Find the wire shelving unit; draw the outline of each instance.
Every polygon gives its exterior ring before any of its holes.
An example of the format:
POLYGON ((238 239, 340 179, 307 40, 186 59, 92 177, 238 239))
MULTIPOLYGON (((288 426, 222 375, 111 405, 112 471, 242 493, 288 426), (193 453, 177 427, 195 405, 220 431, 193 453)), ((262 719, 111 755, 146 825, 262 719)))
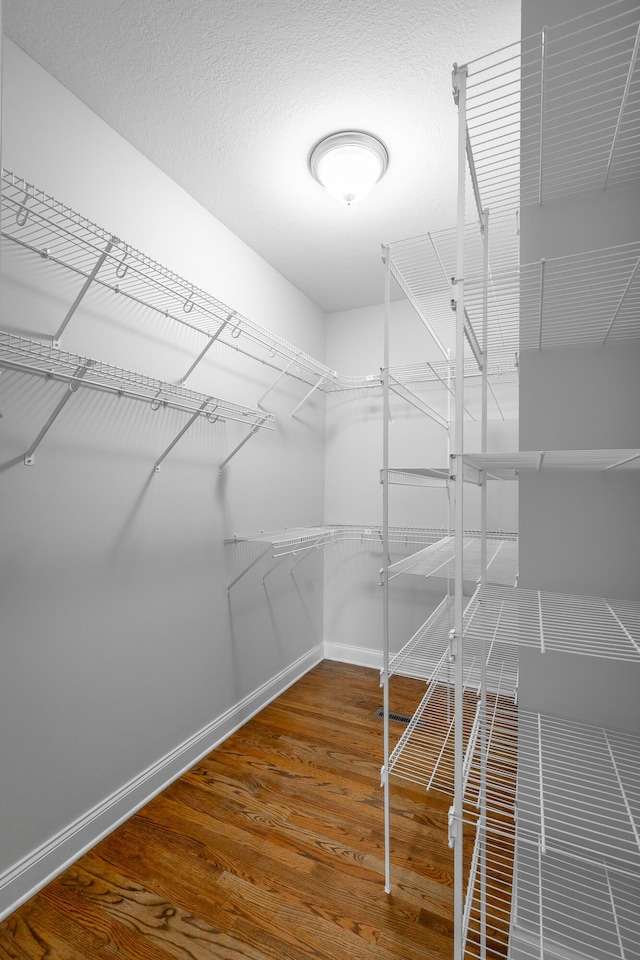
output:
MULTIPOLYGON (((448 536, 434 544, 426 547, 420 551, 389 566, 388 571, 390 581, 402 574, 410 574, 427 577, 437 576, 452 579, 454 575, 454 537, 448 536)), ((513 533, 509 539, 499 535, 488 535, 486 543, 486 569, 488 583, 514 585, 517 581, 518 561, 518 551, 517 536, 513 533)), ((481 575, 481 538, 465 536, 464 543, 465 579, 477 582, 481 575)))
POLYGON ((67 390, 59 401, 50 417, 25 455, 25 463, 33 465, 35 451, 66 403, 79 388, 98 391, 147 403, 155 410, 174 409, 190 414, 188 422, 169 447, 156 462, 155 469, 159 470, 162 461, 197 418, 204 417, 211 423, 229 420, 248 425, 251 429, 248 438, 260 429, 275 429, 275 423, 273 415, 254 409, 122 368, 66 352, 49 345, 5 332, 0 332, 0 367, 21 374, 39 377, 67 384, 67 390))
MULTIPOLYGON (((284 376, 297 379, 311 388, 291 414, 295 414, 316 390, 326 394, 381 391, 380 373, 358 376, 343 375, 240 313, 215 297, 141 252, 115 235, 11 172, 4 169, 2 179, 2 236, 5 241, 32 253, 38 260, 55 264, 71 272, 84 282, 56 332, 49 338, 54 347, 59 347, 68 324, 92 285, 110 291, 115 297, 127 299, 202 335, 203 347, 181 378, 182 386, 215 343, 256 360, 274 371, 275 379, 258 401, 259 407, 284 376)), ((435 417, 444 418, 452 388, 447 382, 449 365, 445 360, 395 369, 393 373, 397 393, 407 402, 432 407, 435 417)), ((512 364, 492 365, 493 416, 502 417, 513 415, 517 386, 517 372, 512 364)), ((474 401, 472 383, 478 367, 469 366, 470 394, 468 417, 478 418, 478 402, 474 401)))
MULTIPOLYGON (((389 467, 387 446, 382 476, 386 495, 391 484, 455 489, 453 553, 441 568, 456 579, 454 591, 388 664, 388 671, 425 679, 426 689, 421 705, 382 771, 453 794, 449 833, 455 861, 454 958, 508 957, 512 960, 627 960, 640 954, 640 737, 525 712, 517 704, 517 670, 500 686, 521 648, 637 663, 640 647, 640 604, 635 600, 572 596, 488 582, 484 547, 478 589, 468 604, 462 588, 478 571, 466 561, 471 547, 463 525, 462 491, 466 482, 477 484, 484 499, 488 482, 547 475, 634 476, 640 464, 639 449, 525 451, 471 454, 464 447, 469 364, 476 364, 479 383, 492 363, 518 364, 520 352, 603 345, 640 339, 640 242, 634 241, 521 264, 518 238, 522 210, 577 194, 623 186, 640 180, 640 6, 632 0, 618 0, 454 69, 454 93, 459 115, 458 221, 456 229, 389 245, 390 272, 412 303, 442 352, 454 362, 455 448, 448 465, 389 467), (474 826, 475 840, 468 883, 463 887, 462 823, 474 826), (465 223, 465 192, 470 182, 480 225, 465 223)), ((411 567, 418 573, 434 570, 442 544, 386 568, 386 581, 411 567)), ((491 396, 489 384, 483 385, 481 417, 485 420, 491 396)))
MULTIPOLYGON (((640 844, 638 840, 640 739, 523 711, 501 712, 502 747, 518 753, 512 781, 505 777, 502 795, 486 796, 481 806, 464 911, 456 922, 456 957, 508 956, 512 960, 531 958, 627 958, 640 956, 640 844)), ((635 1, 617 0, 454 70, 454 89, 459 111, 459 167, 468 166, 478 213, 490 210, 490 222, 507 223, 524 208, 589 191, 610 189, 640 179, 640 9, 635 1)), ((518 269, 516 349, 533 351, 640 339, 640 244, 633 242, 522 264, 518 269)), ((636 602, 571 596, 482 584, 464 613, 464 641, 476 644, 489 636, 498 643, 637 662, 640 605, 636 602)), ((517 479, 524 475, 577 471, 613 475, 638 469, 639 450, 547 451, 470 455, 459 449, 449 471, 458 484, 517 479)), ((467 277, 467 247, 459 230, 459 276, 467 277)), ((462 870, 456 870, 456 905, 461 904, 462 870)), ((459 178, 459 212, 464 209, 464 178, 459 178)), ((463 795, 454 806, 454 817, 463 817, 463 795)), ((457 761, 461 769, 465 758, 459 749, 457 761)), ((485 762, 489 780, 493 757, 485 762)))
MULTIPOLYGON (((382 548, 383 534, 382 525, 337 524, 333 525, 301 526, 245 535, 238 535, 225 539, 225 545, 239 547, 243 544, 257 544, 261 548, 259 554, 243 555, 241 567, 228 586, 227 593, 238 583, 264 558, 270 555, 276 562, 269 572, 276 569, 280 562, 288 558, 295 564, 313 551, 339 542, 355 541, 361 544, 372 543, 382 548)), ((435 543, 442 539, 445 528, 434 528, 395 526, 390 531, 389 542, 401 553, 422 545, 435 543)))
MULTIPOLYGON (((204 336, 203 350, 183 379, 187 378, 202 357, 216 340, 315 386, 321 387, 336 380, 337 373, 291 344, 240 314, 229 306, 136 249, 108 231, 14 174, 4 170, 2 186, 2 236, 13 243, 76 274, 88 283, 93 283, 199 332, 204 336), (273 362, 275 357, 280 361, 280 367, 273 362)), ((74 304, 53 339, 59 342, 75 308, 74 304)))

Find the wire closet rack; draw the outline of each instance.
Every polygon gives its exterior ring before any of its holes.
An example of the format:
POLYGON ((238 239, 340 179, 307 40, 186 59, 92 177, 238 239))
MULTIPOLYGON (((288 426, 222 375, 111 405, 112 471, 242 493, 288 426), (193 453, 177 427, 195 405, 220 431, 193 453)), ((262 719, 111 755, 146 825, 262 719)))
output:
MULTIPOLYGON (((466 452, 462 441, 468 365, 475 363, 483 381, 492 363, 510 364, 522 352, 640 340, 640 242, 632 241, 521 264, 518 239, 523 209, 597 190, 611 190, 640 180, 640 6, 631 0, 616 0, 460 67, 454 65, 454 94, 459 116, 458 222, 455 230, 390 244, 387 269, 404 290, 443 353, 455 357, 455 448, 449 465, 390 466, 386 445, 382 475, 386 498, 393 483, 430 487, 446 484, 455 489, 453 559, 445 552, 447 573, 454 576, 454 589, 399 653, 391 657, 385 640, 384 683, 396 672, 426 680, 424 699, 393 751, 389 751, 387 724, 382 779, 385 790, 386 889, 390 890, 388 793, 391 774, 452 794, 449 841, 454 851, 454 959, 507 957, 511 960, 628 960, 640 957, 640 740, 639 736, 523 710, 518 704, 518 649, 637 663, 640 650, 640 605, 638 601, 567 595, 490 582, 486 566, 491 554, 485 516, 487 484, 540 474, 637 477, 639 449, 487 452, 484 428, 490 387, 482 385, 483 445, 479 455, 466 452), (462 502, 465 483, 481 487, 483 522, 479 554, 468 564, 470 544, 464 530, 462 502), (464 869, 462 824, 475 831, 469 876, 464 869), (465 223, 465 192, 470 183, 479 224, 465 223), (470 601, 462 589, 479 571, 479 583, 470 601)), ((412 561, 384 569, 386 622, 389 582, 412 561)), ((439 547, 425 548, 426 569, 433 569, 439 547)))
MULTIPOLYGON (((202 335, 202 348, 179 381, 181 387, 216 343, 250 358, 273 370, 276 378, 257 401, 258 408, 285 376, 299 381, 310 388, 289 415, 293 417, 317 390, 326 394, 381 391, 380 373, 357 376, 343 375, 247 317, 64 204, 10 171, 2 170, 2 239, 78 276, 83 282, 60 324, 47 343, 59 349, 66 330, 92 285, 108 290, 117 298, 125 298, 202 335)), ((456 393, 450 382, 451 364, 445 360, 399 367, 393 370, 394 391, 401 399, 427 412, 445 427, 449 398, 456 393)), ((513 416, 518 373, 513 364, 494 364, 491 370, 493 404, 490 415, 502 418, 513 416)), ((474 387, 478 367, 468 366, 467 417, 480 419, 480 402, 474 387)))
POLYGON ((274 429, 274 417, 267 413, 194 391, 138 373, 66 352, 46 344, 0 331, 0 367, 22 374, 37 376, 66 384, 67 388, 42 429, 25 454, 25 464, 33 465, 35 451, 72 395, 80 389, 96 390, 149 403, 154 410, 175 409, 190 414, 189 420, 172 443, 156 461, 154 470, 159 471, 162 462, 178 441, 197 418, 204 417, 211 423, 230 420, 249 425, 251 429, 250 436, 259 429, 274 429))
MULTIPOLYGON (((287 557, 294 566, 314 551, 339 542, 354 541, 361 543, 373 543, 381 548, 383 539, 382 525, 335 524, 286 528, 247 535, 238 535, 225 539, 225 545, 240 548, 244 544, 258 544, 261 548, 259 553, 242 554, 239 569, 227 588, 228 593, 238 583, 264 558, 269 555, 277 562, 263 577, 269 574, 287 557)), ((389 542, 398 550, 405 553, 425 544, 435 544, 443 538, 446 529, 438 528, 396 526, 389 530, 389 542)))

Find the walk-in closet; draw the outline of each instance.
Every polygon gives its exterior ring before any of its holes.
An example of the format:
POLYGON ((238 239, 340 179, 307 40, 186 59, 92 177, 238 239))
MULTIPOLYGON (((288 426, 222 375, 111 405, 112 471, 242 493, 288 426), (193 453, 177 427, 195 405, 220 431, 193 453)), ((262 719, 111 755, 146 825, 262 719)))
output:
POLYGON ((134 0, 121 11, 78 0, 0 0, 2 44, 0 311, 0 959, 174 960, 243 957, 259 960, 640 960, 640 6, 636 0, 494 0, 460 7, 401 0, 400 8, 328 5, 327 16, 270 0, 249 9, 198 0, 172 11, 134 0), (367 154, 370 197, 328 174, 328 158, 342 150, 367 154))

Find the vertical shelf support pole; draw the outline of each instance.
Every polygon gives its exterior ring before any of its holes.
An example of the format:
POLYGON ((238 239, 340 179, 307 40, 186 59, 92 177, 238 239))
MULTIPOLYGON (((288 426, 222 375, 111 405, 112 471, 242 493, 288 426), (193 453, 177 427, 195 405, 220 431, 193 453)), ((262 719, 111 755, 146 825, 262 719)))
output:
POLYGON ((539 140, 540 144, 539 149, 539 190, 538 203, 542 206, 543 200, 543 183, 544 161, 544 130, 545 110, 546 88, 546 68, 547 38, 548 28, 545 24, 542 29, 541 34, 541 65, 540 88, 540 121, 539 140))
POLYGON ((53 346, 57 348, 63 333, 102 266, 105 260, 113 247, 117 242, 117 239, 113 234, 106 246, 73 303, 69 309, 61 325, 53 338, 53 346))
POLYGON ((66 391, 56 406, 54 410, 24 456, 24 464, 30 466, 34 464, 34 455, 35 451, 66 404, 71 397, 78 389, 80 385, 80 381, 85 375, 90 366, 95 362, 92 360, 86 360, 84 364, 80 365, 76 370, 74 374, 74 380, 68 384, 66 391))
POLYGON ((464 356, 465 334, 464 273, 466 144, 467 121, 466 114, 466 96, 467 68, 454 65, 454 87, 458 108, 457 232, 457 254, 456 277, 457 283, 455 357, 455 422, 454 445, 455 480, 454 545, 455 570, 454 591, 454 628, 456 655, 454 667, 455 684, 454 723, 454 800, 452 812, 452 838, 454 853, 454 960, 463 960, 464 946, 463 916, 464 886, 463 831, 464 750, 463 735, 464 658, 463 641, 463 541, 464 522, 463 503, 464 469, 462 458, 464 450, 464 356))
POLYGON ((539 323, 538 346, 539 352, 542 348, 544 312, 544 299, 545 277, 546 259, 542 258, 540 261, 540 281, 539 304, 539 323))
MULTIPOLYGON (((480 855, 480 960, 486 960, 487 886, 487 859, 486 852, 487 836, 486 809, 488 744, 487 739, 487 644, 486 637, 483 632, 481 651, 480 676, 480 744, 481 758, 480 797, 481 822, 480 835, 481 842, 480 855)), ((484 209, 482 215, 483 265, 482 328, 483 363, 481 385, 481 453, 487 452, 488 367, 488 303, 489 281, 489 211, 484 209)), ((487 480, 486 471, 482 471, 481 504, 480 585, 485 588, 487 580, 487 480)))
POLYGON ((384 748, 383 771, 384 806, 385 860, 385 893, 391 893, 390 858, 390 793, 389 770, 389 486, 388 481, 389 459, 389 420, 390 414, 389 375, 390 355, 389 357, 391 294, 391 255, 388 247, 383 247, 383 259, 385 267, 384 296, 383 374, 383 467, 382 471, 383 501, 382 552, 383 610, 383 731, 384 748))

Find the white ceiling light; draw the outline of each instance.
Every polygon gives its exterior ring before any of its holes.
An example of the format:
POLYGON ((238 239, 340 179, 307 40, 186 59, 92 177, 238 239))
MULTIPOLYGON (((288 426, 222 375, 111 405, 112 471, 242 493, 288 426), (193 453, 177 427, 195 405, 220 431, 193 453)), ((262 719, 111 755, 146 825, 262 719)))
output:
POLYGON ((326 189, 330 195, 349 205, 362 199, 370 193, 387 168, 389 159, 387 150, 382 142, 370 134, 352 131, 344 131, 325 138, 315 146, 309 157, 309 167, 312 174, 326 189))

